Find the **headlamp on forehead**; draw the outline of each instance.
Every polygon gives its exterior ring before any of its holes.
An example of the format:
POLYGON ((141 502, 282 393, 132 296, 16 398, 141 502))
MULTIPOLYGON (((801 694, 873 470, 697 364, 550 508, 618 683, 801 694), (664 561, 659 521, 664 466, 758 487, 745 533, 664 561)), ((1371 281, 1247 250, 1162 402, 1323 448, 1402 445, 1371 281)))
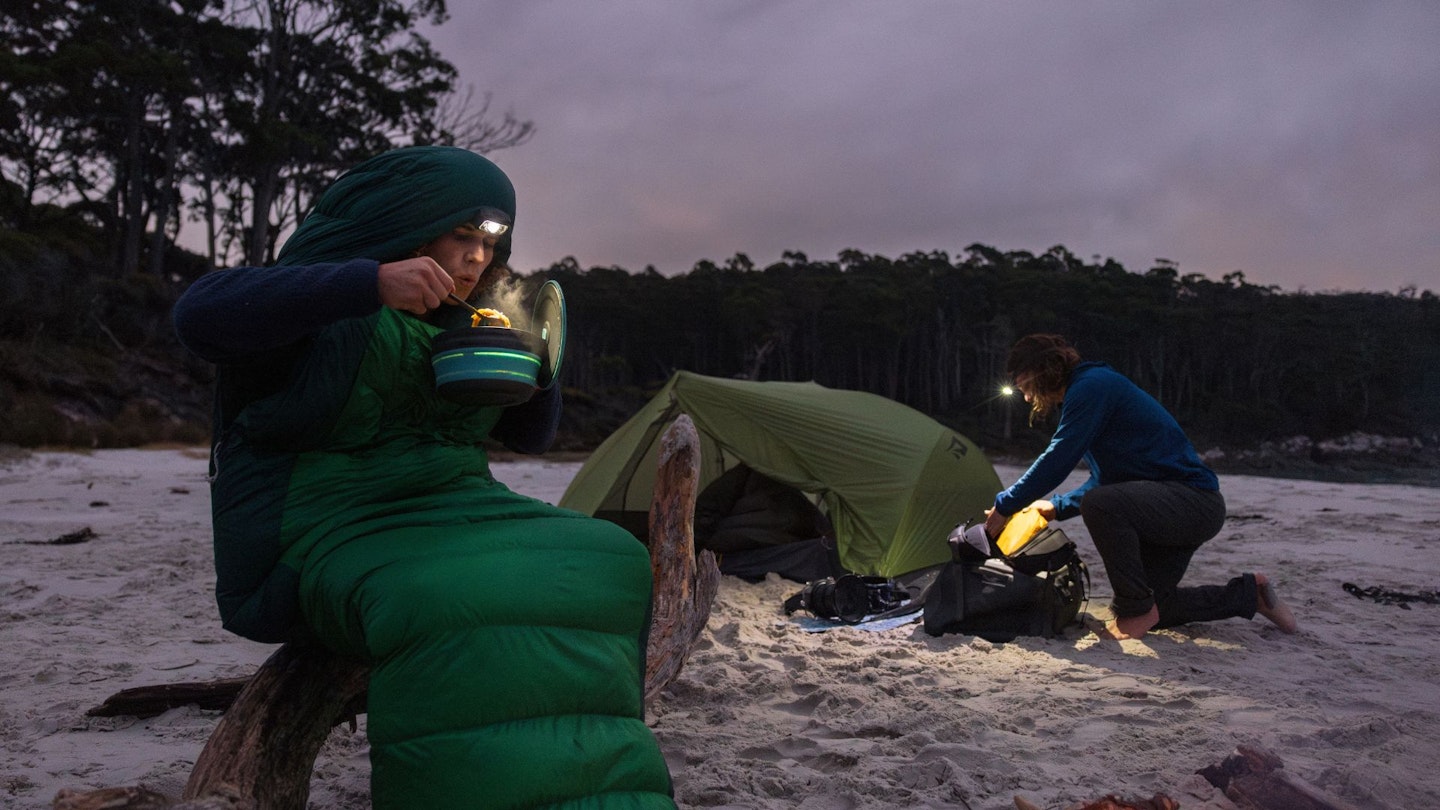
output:
POLYGON ((510 227, 510 219, 504 212, 491 208, 482 208, 469 224, 477 230, 489 236, 498 237, 507 232, 510 227))

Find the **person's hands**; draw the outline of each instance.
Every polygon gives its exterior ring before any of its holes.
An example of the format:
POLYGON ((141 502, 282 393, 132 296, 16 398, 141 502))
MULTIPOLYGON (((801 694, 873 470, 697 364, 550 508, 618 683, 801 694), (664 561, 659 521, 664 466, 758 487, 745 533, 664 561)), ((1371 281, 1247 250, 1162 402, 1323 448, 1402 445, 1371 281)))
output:
POLYGON ((391 308, 421 315, 437 308, 446 297, 455 287, 454 282, 435 260, 427 256, 420 256, 379 265, 377 284, 381 304, 391 308))
POLYGON ((1048 500, 1037 500, 1030 505, 1043 517, 1047 520, 1055 520, 1057 513, 1056 508, 1052 502, 1048 500))
POLYGON ((1000 536, 1009 520, 1009 516, 1003 515, 993 508, 986 510, 985 532, 992 540, 1000 536))

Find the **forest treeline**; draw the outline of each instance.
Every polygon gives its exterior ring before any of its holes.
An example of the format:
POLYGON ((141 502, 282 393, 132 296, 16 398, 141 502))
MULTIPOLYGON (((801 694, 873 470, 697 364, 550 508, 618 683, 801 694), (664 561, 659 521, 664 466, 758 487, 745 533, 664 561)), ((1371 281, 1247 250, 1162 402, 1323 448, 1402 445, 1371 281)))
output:
POLYGON ((1326 438, 1358 431, 1407 436, 1433 435, 1440 427, 1440 300, 1432 291, 1295 293, 1249 283, 1239 271, 1214 281, 1162 260, 1142 274, 1129 271, 1113 260, 1086 263, 1061 245, 1039 254, 974 244, 954 258, 943 252, 917 252, 893 258, 845 250, 834 261, 816 261, 794 251, 761 268, 739 253, 722 265, 702 261, 686 274, 666 277, 652 271, 634 274, 618 268, 582 268, 567 260, 542 271, 562 284, 573 315, 567 380, 585 390, 652 384, 678 369, 763 380, 814 380, 827 386, 870 391, 901 401, 993 443, 1015 433, 1027 421, 1024 403, 999 396, 1006 352, 1018 336, 1037 331, 1065 333, 1087 358, 1108 361, 1170 407, 1195 434, 1218 444, 1239 444, 1297 435, 1326 438))

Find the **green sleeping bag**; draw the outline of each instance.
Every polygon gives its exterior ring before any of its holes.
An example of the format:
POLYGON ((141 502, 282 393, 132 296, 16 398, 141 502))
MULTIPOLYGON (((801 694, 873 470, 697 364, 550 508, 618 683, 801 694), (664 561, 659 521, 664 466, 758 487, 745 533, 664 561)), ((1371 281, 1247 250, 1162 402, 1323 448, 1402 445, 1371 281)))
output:
MULTIPOLYGON (((482 443, 503 411, 449 402, 435 395, 429 341, 440 329, 408 314, 382 308, 373 315, 327 326, 303 353, 283 391, 254 401, 240 411, 215 448, 214 510, 219 603, 227 628, 265 642, 305 635, 371 666, 368 702, 373 805, 382 808, 674 808, 667 766, 642 714, 643 661, 651 588, 648 551, 618 526, 514 493, 492 478, 482 443)), ((459 162, 449 179, 479 158, 459 149, 428 152, 442 162, 459 162)), ((453 221, 453 214, 441 212, 428 222, 453 221)))

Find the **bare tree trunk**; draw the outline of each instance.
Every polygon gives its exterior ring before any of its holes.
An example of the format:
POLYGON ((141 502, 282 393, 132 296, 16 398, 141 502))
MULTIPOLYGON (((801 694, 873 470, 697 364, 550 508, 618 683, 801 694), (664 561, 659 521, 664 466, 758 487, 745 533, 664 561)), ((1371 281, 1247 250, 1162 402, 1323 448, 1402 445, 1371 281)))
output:
POLYGON ((252 200, 251 223, 245 248, 245 261, 247 265, 255 266, 266 265, 268 248, 270 241, 270 210, 276 195, 279 181, 278 167, 266 165, 263 176, 256 178, 252 188, 252 200))
POLYGON ((175 178, 179 147, 178 140, 178 116, 172 114, 166 134, 163 163, 165 167, 164 174, 156 191, 156 200, 154 213, 155 227, 151 238, 147 268, 150 275, 163 278, 166 240, 166 228, 172 212, 173 205, 178 203, 175 178))
POLYGON ((754 350, 747 370, 743 379, 758 381, 762 370, 769 355, 775 347, 776 341, 775 337, 771 337, 754 350))
POLYGON ((126 188, 119 198, 124 202, 121 214, 123 233, 119 266, 122 274, 127 276, 138 272, 145 218, 144 192, 145 182, 141 141, 142 123, 144 112, 143 101, 133 98, 127 106, 125 128, 127 139, 124 167, 116 181, 126 188))

